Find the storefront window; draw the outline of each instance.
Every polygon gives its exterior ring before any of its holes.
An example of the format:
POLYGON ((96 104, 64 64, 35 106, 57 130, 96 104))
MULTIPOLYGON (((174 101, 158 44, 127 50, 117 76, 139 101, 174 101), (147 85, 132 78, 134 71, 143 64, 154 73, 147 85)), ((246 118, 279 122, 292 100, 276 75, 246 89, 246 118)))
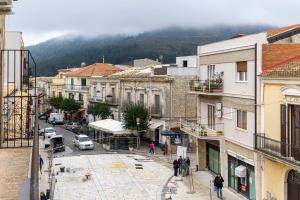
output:
POLYGON ((228 186, 233 189, 242 194, 246 197, 251 200, 255 200, 256 199, 255 186, 255 177, 254 168, 253 166, 238 159, 229 155, 228 156, 228 186), (246 177, 238 177, 235 173, 236 168, 240 166, 242 166, 246 167, 246 177))

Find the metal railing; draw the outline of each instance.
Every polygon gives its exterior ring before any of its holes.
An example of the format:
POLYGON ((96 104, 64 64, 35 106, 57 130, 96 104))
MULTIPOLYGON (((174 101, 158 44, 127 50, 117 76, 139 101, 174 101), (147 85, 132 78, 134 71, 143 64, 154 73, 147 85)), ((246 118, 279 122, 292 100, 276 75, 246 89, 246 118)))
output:
POLYGON ((161 106, 154 106, 156 105, 152 106, 151 107, 150 113, 152 117, 162 117, 162 110, 161 106))
POLYGON ((221 80, 192 80, 189 82, 189 86, 191 91, 195 91, 207 93, 218 93, 223 92, 223 79, 219 79, 221 80))
POLYGON ((71 91, 85 91, 85 92, 89 90, 89 86, 75 85, 66 85, 66 90, 71 91))
POLYGON ((279 141, 271 138, 266 137, 264 133, 257 133, 259 134, 255 134, 255 140, 256 144, 255 145, 256 149, 264 153, 284 160, 290 162, 298 164, 300 163, 300 146, 295 145, 284 142, 279 141))
POLYGON ((195 122, 197 121, 181 119, 180 122, 181 126, 181 130, 182 129, 195 136, 209 136, 207 137, 216 136, 223 136, 224 134, 224 124, 222 123, 206 124, 202 124, 195 122))
POLYGON ((103 98, 102 97, 94 96, 89 96, 89 101, 92 102, 103 102, 103 98))

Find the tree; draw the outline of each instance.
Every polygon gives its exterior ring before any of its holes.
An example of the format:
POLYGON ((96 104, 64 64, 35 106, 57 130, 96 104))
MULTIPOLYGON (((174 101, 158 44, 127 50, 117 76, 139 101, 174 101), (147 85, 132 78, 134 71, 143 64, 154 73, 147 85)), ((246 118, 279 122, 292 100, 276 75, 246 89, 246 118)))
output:
POLYGON ((125 108, 124 112, 123 113, 124 126, 126 129, 139 130, 147 130, 149 125, 149 116, 148 109, 143 106, 145 105, 139 104, 128 104, 125 108))
POLYGON ((62 99, 61 104, 61 109, 65 111, 66 112, 76 111, 80 109, 81 107, 82 106, 73 99, 62 99))
POLYGON ((62 97, 54 97, 50 99, 50 102, 49 102, 51 106, 52 106, 56 109, 61 109, 61 106, 63 99, 62 97))
POLYGON ((106 103, 97 103, 93 104, 90 104, 88 107, 87 113, 93 115, 94 119, 94 122, 96 117, 96 116, 100 116, 102 120, 103 119, 107 119, 110 115, 111 116, 112 113, 108 104, 106 103))

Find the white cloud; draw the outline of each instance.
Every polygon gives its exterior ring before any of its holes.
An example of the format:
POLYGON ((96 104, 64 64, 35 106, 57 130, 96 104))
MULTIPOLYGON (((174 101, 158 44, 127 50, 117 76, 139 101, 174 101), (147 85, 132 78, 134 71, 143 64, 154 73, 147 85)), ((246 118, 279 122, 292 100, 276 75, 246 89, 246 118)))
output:
POLYGON ((24 34, 25 40, 31 44, 36 43, 52 35, 55 36, 54 32, 61 33, 67 30, 74 30, 71 32, 78 32, 85 35, 106 34, 135 33, 158 28, 175 25, 182 26, 199 26, 226 23, 227 24, 234 24, 261 23, 273 25, 285 25, 297 23, 300 21, 299 9, 300 5, 300 0, 285 0, 283 4, 281 0, 253 0, 249 1, 237 0, 87 0, 83 1, 71 0, 21 0, 14 3, 14 9, 15 15, 9 17, 7 26, 12 30, 21 30, 24 34))

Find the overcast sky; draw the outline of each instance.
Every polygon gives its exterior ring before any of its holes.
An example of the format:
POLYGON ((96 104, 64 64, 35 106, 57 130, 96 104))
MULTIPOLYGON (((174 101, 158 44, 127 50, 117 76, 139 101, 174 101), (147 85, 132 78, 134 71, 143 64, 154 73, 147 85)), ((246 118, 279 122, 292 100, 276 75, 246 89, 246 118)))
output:
POLYGON ((38 43, 54 37, 70 33, 89 35, 106 34, 117 34, 122 33, 131 34, 171 26, 195 26, 199 27, 204 26, 224 23, 229 24, 241 24, 256 23, 280 26, 300 23, 300 16, 299 12, 300 4, 300 0, 196 0, 18 0, 14 5, 13 10, 15 14, 7 18, 7 30, 13 30, 22 31, 24 37, 25 45, 29 45, 38 43))

